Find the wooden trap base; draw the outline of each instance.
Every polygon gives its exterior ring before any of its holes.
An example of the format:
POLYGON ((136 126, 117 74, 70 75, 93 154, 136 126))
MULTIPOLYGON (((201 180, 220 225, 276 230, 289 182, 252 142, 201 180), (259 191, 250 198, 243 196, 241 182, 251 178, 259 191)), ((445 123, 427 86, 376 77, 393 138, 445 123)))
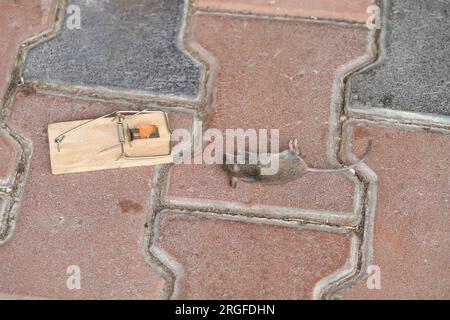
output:
POLYGON ((52 173, 56 175, 61 174, 86 172, 100 170, 145 166, 149 166, 174 162, 171 154, 170 139, 171 134, 166 119, 166 115, 162 112, 147 114, 139 114, 123 122, 131 128, 144 124, 152 124, 157 126, 159 131, 159 138, 135 140, 131 146, 127 143, 124 148, 129 156, 152 156, 152 158, 135 160, 123 159, 116 160, 122 155, 118 137, 117 121, 112 121, 112 118, 98 119, 74 131, 68 133, 60 145, 60 150, 55 142, 55 138, 70 129, 84 123, 89 120, 56 123, 48 125, 48 132, 52 173), (117 146, 104 152, 99 152, 112 146, 117 146))

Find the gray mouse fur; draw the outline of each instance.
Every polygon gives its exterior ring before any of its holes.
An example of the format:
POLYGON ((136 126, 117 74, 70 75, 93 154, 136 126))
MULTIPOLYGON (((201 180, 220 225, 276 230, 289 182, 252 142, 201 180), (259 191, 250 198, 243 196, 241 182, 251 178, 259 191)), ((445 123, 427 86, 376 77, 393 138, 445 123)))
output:
POLYGON ((298 141, 296 139, 289 142, 289 149, 279 153, 279 169, 277 173, 272 175, 262 175, 261 171, 264 167, 269 168, 270 164, 264 164, 258 161, 258 164, 249 164, 250 153, 245 153, 245 164, 236 164, 236 161, 230 161, 230 156, 227 155, 228 161, 225 161, 224 167, 230 177, 230 185, 234 188, 236 188, 238 180, 241 180, 247 182, 258 182, 271 185, 284 184, 297 179, 310 172, 327 173, 333 173, 344 172, 357 167, 365 161, 372 148, 372 141, 370 141, 365 155, 360 161, 350 166, 331 169, 326 169, 310 168, 306 162, 300 157, 300 153, 298 147, 298 141))

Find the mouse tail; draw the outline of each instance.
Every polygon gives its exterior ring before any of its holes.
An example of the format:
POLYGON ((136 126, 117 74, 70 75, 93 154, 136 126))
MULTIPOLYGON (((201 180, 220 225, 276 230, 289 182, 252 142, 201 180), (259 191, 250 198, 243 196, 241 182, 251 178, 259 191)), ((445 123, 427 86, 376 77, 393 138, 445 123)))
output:
POLYGON ((329 169, 311 168, 308 169, 308 172, 323 173, 336 173, 345 172, 349 170, 353 169, 357 167, 367 160, 368 157, 372 149, 372 140, 370 140, 365 154, 363 158, 359 161, 353 165, 347 166, 340 168, 329 169))

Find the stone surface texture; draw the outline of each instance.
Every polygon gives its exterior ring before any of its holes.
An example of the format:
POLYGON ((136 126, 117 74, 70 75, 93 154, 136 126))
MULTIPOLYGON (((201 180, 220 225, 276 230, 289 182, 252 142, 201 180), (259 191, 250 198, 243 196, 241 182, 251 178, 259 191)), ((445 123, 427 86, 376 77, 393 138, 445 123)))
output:
POLYGON ((12 181, 14 170, 16 166, 17 159, 20 152, 20 147, 17 142, 12 139, 6 132, 0 131, 0 186, 9 184, 12 181))
POLYGON ((67 20, 72 18, 72 14, 67 14, 60 33, 57 37, 31 50, 28 56, 23 76, 28 80, 53 84, 105 88, 115 90, 126 90, 142 95, 158 95, 191 98, 197 98, 200 74, 200 66, 179 49, 179 39, 184 11, 184 0, 132 0, 101 1, 69 0, 66 5, 77 5, 80 9, 81 24, 79 30, 67 28, 67 20))
POLYGON ((0 64, 0 104, 3 100, 3 96, 10 80, 10 77, 19 44, 27 39, 44 31, 50 28, 54 20, 54 12, 56 1, 52 0, 0 0, 0 64))
POLYGON ((450 253, 448 249, 450 245, 450 164, 448 160, 450 152, 450 131, 445 134, 427 132, 423 130, 391 129, 356 123, 353 127, 353 145, 356 151, 363 149, 368 138, 374 140, 374 149, 367 163, 378 175, 378 196, 375 221, 373 265, 379 266, 381 273, 381 290, 369 290, 364 282, 349 290, 342 297, 349 299, 450 299, 450 253))
POLYGON ((303 17, 311 17, 351 21, 364 22, 368 19, 367 8, 374 2, 370 0, 280 0, 195 0, 195 5, 199 8, 205 10, 210 10, 227 11, 268 15, 277 15, 303 17))
POLYGON ((450 156, 449 0, 385 0, 380 50, 374 50, 376 37, 365 25, 372 0, 43 0, 0 0, 0 239, 0 299, 450 299, 450 156), (166 110, 173 130, 183 128, 192 133, 202 133, 192 120, 211 120, 204 129, 279 129, 280 149, 288 149, 288 141, 297 137, 302 158, 313 168, 331 168, 334 157, 348 164, 362 155, 371 139, 374 147, 364 165, 348 173, 311 173, 284 185, 266 185, 241 182, 233 190, 221 165, 166 165, 53 176, 51 172, 47 128, 50 123, 95 118, 114 110, 166 110), (64 4, 62 27, 55 36, 30 49, 21 70, 14 67, 20 43, 55 27, 57 4, 64 4), (366 266, 379 266, 381 289, 368 289, 366 266), (80 7, 80 30, 67 28, 71 22, 80 7), (10 83, 21 76, 28 81, 10 83), (396 111, 409 111, 407 119, 396 111), (73 288, 79 278, 81 288, 73 288))
MULTIPOLYGON (((195 21, 195 40, 218 59, 220 68, 217 84, 216 110, 210 127, 221 129, 280 129, 280 149, 287 149, 289 139, 298 138, 302 155, 310 166, 321 167, 330 167, 326 154, 328 135, 332 86, 337 68, 365 53, 367 32, 363 29, 289 21, 281 21, 200 15, 195 21)), ((177 200, 190 199, 234 203, 247 207, 260 205, 345 212, 352 212, 354 191, 353 182, 342 174, 311 174, 285 185, 270 186, 240 182, 237 189, 230 188, 226 174, 220 165, 183 165, 174 168, 171 175, 168 198, 177 200)))
POLYGON ((433 1, 421 0, 413 1, 393 0, 391 6, 387 10, 388 18, 385 28, 386 32, 385 41, 382 45, 382 50, 385 57, 379 64, 367 70, 353 75, 350 81, 349 88, 351 95, 350 106, 354 108, 369 108, 373 107, 450 116, 450 101, 449 97, 450 87, 450 36, 448 31, 450 27, 450 5, 448 1, 433 1))
MULTIPOLYGON (((13 239, 0 248, 0 293, 5 294, 57 299, 164 299, 165 280, 147 264, 143 257, 143 233, 148 209, 152 169, 148 167, 57 176, 51 174, 48 152, 47 127, 49 123, 96 117, 118 109, 123 109, 123 106, 44 96, 20 92, 16 97, 13 113, 8 123, 34 143, 30 169, 13 239), (66 286, 67 268, 74 265, 81 268, 81 290, 69 290, 66 286)), ((172 128, 177 128, 178 123, 187 123, 183 115, 171 115, 172 128)))
POLYGON ((259 224, 215 220, 175 215, 164 216, 161 221, 159 243, 160 247, 183 266, 184 280, 180 299, 312 299, 313 289, 318 281, 343 267, 349 257, 350 235, 302 230, 297 228, 281 227, 259 224))

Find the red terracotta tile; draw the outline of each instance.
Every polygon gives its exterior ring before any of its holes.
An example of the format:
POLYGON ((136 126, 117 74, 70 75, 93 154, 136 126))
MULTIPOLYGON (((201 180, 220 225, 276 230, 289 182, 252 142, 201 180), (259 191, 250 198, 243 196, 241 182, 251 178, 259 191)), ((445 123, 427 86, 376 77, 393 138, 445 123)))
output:
POLYGON ((367 9, 369 5, 373 4, 374 0, 229 0, 225 1, 221 0, 196 0, 195 4, 199 9, 218 11, 227 11, 268 15, 298 16, 303 17, 313 17, 329 19, 344 20, 360 22, 364 22, 368 19, 367 9))
POLYGON ((353 299, 450 299, 450 237, 450 165, 449 161, 450 147, 450 134, 433 133, 422 130, 388 129, 361 124, 355 126, 353 135, 355 150, 361 150, 369 137, 374 140, 374 149, 367 162, 370 168, 377 174, 379 181, 375 222, 373 264, 381 267, 381 290, 369 290, 364 281, 344 294, 342 298, 353 299))
MULTIPOLYGON (((49 298, 126 299, 130 298, 147 299, 164 298, 165 280, 144 261, 142 254, 144 224, 148 209, 152 168, 148 167, 57 176, 51 175, 48 152, 47 125, 52 122, 92 118, 122 108, 112 104, 104 104, 64 98, 18 93, 9 124, 33 142, 33 151, 31 166, 16 225, 11 241, 0 247, 0 292, 5 295, 19 295, 49 298), (74 264, 81 268, 81 290, 70 291, 66 288, 67 268, 74 264)), ((177 122, 184 117, 171 117, 173 127, 177 128, 177 122)))
POLYGON ((20 145, 15 141, 4 131, 0 131, 0 185, 5 185, 11 182, 15 166, 20 150, 20 145))
POLYGON ((184 299, 310 299, 315 285, 319 280, 343 267, 348 258, 350 239, 350 235, 302 230, 295 228, 218 220, 174 214, 163 214, 158 245, 182 266, 184 275, 182 289, 179 298, 184 299))
MULTIPOLYGON (((223 130, 227 128, 280 129, 281 148, 286 148, 290 138, 298 138, 302 155, 311 166, 330 167, 326 155, 328 136, 332 85, 337 68, 364 53, 366 49, 367 33, 365 29, 337 27, 333 25, 263 19, 250 19, 204 15, 195 18, 195 39, 218 59, 220 67, 217 83, 216 109, 211 126, 223 130)), ((188 199, 222 201, 247 206, 269 205, 295 208, 352 212, 353 204, 353 182, 341 174, 310 174, 297 181, 281 186, 266 186, 240 183, 235 191, 229 187, 226 175, 221 167, 217 166, 178 166, 172 169, 168 199, 188 199)))
POLYGON ((55 15, 56 0, 16 0, 12 1, 6 0, 1 0, 0 3, 0 60, 0 102, 2 101, 4 93, 9 82, 14 60, 16 56, 18 45, 25 40, 46 30, 52 26, 55 15))

